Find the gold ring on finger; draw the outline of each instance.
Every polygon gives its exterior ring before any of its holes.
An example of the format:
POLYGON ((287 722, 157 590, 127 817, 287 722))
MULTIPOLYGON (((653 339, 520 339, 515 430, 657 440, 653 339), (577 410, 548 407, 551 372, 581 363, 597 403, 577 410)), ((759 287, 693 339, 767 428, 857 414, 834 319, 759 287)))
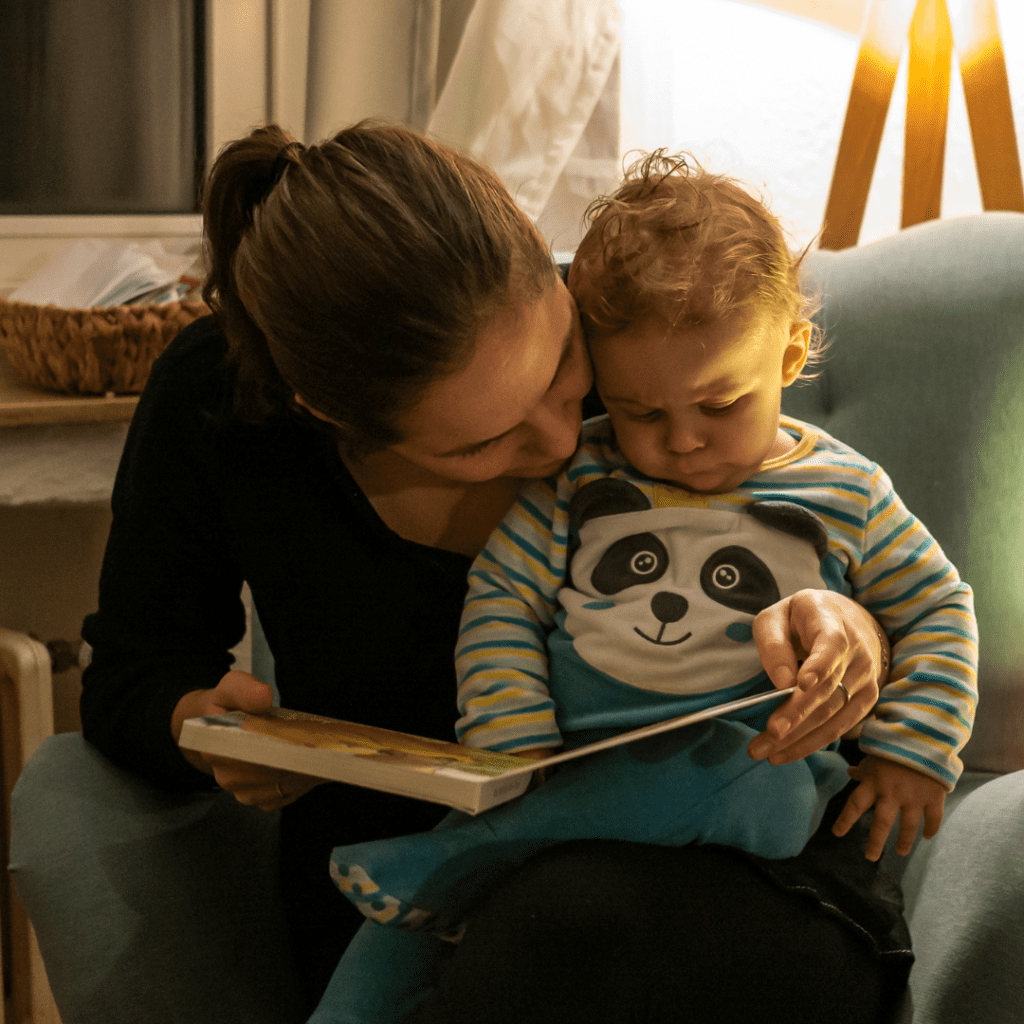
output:
POLYGON ((844 704, 844 708, 850 702, 851 698, 851 693, 841 681, 837 685, 844 695, 845 699, 844 704))

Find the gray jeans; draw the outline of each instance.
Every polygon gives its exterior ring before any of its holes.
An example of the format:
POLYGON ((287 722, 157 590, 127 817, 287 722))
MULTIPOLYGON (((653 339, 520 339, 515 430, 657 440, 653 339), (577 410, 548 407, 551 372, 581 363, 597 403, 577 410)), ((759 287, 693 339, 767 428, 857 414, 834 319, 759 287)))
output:
POLYGON ((172 794, 161 792, 112 764, 77 734, 61 734, 46 741, 23 772, 14 791, 11 867, 16 886, 33 922, 62 1024, 291 1024, 301 1006, 279 900, 276 858, 278 817, 239 805, 228 793, 172 794))
MULTIPOLYGON (((33 921, 63 1024, 300 1024, 298 986, 290 960, 276 877, 276 816, 243 807, 226 793, 179 795, 160 792, 114 766, 74 733, 49 738, 25 768, 14 792, 11 861, 16 885, 33 921)), ((898 1021, 916 1024, 1018 1024, 1024 996, 1024 770, 1001 776, 967 773, 947 802, 946 821, 936 839, 919 843, 908 861, 904 884, 917 961, 910 978, 910 999, 898 1021)))

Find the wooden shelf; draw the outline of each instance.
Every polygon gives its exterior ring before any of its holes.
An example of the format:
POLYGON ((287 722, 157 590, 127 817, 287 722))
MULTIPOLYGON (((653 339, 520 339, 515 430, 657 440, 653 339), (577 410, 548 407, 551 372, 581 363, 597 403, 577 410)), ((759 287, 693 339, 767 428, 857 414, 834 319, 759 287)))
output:
POLYGON ((90 397, 61 394, 45 391, 23 381, 0 352, 0 427, 17 425, 109 421, 130 421, 138 401, 138 395, 115 395, 90 397))

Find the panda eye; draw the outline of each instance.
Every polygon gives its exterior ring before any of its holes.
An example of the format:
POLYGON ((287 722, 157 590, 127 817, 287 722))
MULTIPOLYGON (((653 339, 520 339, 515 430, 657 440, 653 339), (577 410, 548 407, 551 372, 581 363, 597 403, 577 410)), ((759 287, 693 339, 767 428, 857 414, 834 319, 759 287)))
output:
POLYGON ((630 562, 630 569, 638 575, 649 575, 657 570, 659 561, 657 554, 651 551, 644 550, 634 555, 630 562))
POLYGON ((632 586, 649 584, 662 576, 668 571, 669 561, 668 551, 658 537, 651 533, 646 532, 621 538, 610 545, 601 557, 591 573, 590 580, 593 587, 600 595, 612 596, 632 586))
POLYGON ((780 599, 779 589, 771 570, 753 551, 738 545, 731 545, 714 552, 705 562, 700 571, 700 582, 703 592, 714 601, 733 610, 755 615, 780 599))
POLYGON ((724 564, 719 566, 715 569, 712 577, 714 585, 723 590, 728 590, 737 586, 740 581, 740 572, 736 567, 730 564, 724 564))

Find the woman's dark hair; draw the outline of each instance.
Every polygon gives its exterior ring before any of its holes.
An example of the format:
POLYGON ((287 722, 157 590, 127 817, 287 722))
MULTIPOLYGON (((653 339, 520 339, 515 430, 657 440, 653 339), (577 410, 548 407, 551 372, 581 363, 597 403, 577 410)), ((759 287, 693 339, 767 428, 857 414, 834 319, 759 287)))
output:
POLYGON ((549 249, 494 173, 458 152, 399 125, 364 120, 317 145, 303 146, 275 124, 259 128, 222 149, 210 172, 203 194, 204 241, 208 275, 203 294, 225 331, 235 372, 234 414, 248 423, 295 405, 294 394, 339 425, 339 438, 346 452, 357 459, 402 440, 396 418, 412 407, 427 385, 467 364, 478 336, 501 309, 541 297, 557 278, 549 249))

